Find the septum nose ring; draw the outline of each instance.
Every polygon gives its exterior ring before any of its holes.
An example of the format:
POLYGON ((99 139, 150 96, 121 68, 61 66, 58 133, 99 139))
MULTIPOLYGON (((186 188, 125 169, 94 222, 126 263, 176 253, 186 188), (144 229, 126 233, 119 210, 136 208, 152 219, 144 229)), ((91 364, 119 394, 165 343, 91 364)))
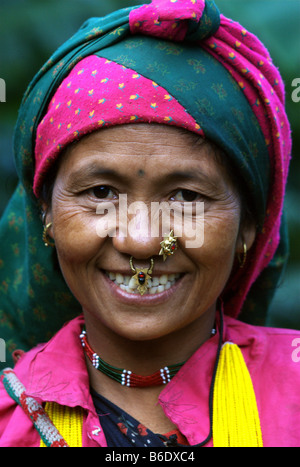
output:
MULTIPOLYGON (((153 257, 150 259, 151 263, 149 268, 135 268, 133 264, 133 257, 131 256, 130 260, 130 264, 131 270, 135 273, 132 277, 135 281, 136 289, 137 287, 138 292, 142 295, 146 292, 148 287, 148 283, 151 278, 151 275, 153 271, 154 263, 153 257)), ((164 261, 170 256, 174 254, 178 247, 177 242, 177 237, 174 236, 174 231, 172 230, 169 235, 165 237, 163 241, 160 244, 161 248, 158 255, 162 255, 164 261)))
POLYGON ((152 257, 150 261, 151 261, 150 268, 135 268, 133 264, 133 257, 131 257, 130 260, 130 264, 131 270, 135 273, 132 277, 135 281, 136 286, 139 293, 142 295, 147 291, 148 286, 148 282, 151 278, 152 271, 154 266, 154 261, 152 257))

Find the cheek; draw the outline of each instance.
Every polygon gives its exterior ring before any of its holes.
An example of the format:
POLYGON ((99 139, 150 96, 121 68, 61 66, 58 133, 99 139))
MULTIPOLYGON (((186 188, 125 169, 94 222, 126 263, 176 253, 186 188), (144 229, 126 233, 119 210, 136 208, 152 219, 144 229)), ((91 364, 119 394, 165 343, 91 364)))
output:
POLYGON ((54 237, 58 256, 61 264, 79 265, 93 259, 101 247, 104 240, 97 235, 97 215, 82 211, 71 206, 66 205, 62 210, 58 206, 53 212, 54 237))
POLYGON ((223 211, 216 211, 204 214, 204 238, 202 247, 198 249, 195 249, 194 258, 196 263, 209 269, 214 268, 219 273, 230 274, 236 251, 236 245, 239 233, 240 219, 240 211, 238 206, 234 209, 223 211))

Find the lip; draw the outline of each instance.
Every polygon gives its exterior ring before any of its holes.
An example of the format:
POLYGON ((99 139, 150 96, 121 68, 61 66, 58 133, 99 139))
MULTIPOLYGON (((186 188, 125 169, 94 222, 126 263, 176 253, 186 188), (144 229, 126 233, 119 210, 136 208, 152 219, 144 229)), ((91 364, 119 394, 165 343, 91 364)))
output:
MULTIPOLYGON (((101 269, 101 272, 113 273, 117 274, 118 273, 124 276, 128 276, 134 274, 128 270, 115 269, 111 270, 105 269, 101 269)), ((162 275, 181 274, 183 274, 176 271, 157 271, 157 270, 150 275, 153 277, 159 277, 162 275)))
POLYGON ((111 294, 119 301, 127 305, 146 306, 161 304, 169 300, 178 290, 182 286, 182 282, 184 275, 178 279, 172 287, 162 292, 154 294, 146 294, 142 296, 138 294, 130 294, 123 290, 119 287, 107 276, 103 270, 101 270, 102 277, 107 285, 111 294))

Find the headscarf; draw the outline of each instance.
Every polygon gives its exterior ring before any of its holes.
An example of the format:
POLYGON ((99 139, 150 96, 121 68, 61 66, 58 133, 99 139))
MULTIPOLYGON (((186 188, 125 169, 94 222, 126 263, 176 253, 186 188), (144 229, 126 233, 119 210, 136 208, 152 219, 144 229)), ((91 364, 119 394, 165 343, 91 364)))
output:
MULTIPOLYGON (((222 296, 225 313, 255 324, 264 324, 269 304, 287 259, 286 227, 282 214, 284 193, 291 150, 290 129, 284 108, 284 87, 279 73, 261 42, 240 25, 222 16, 213 1, 195 0, 153 0, 151 4, 120 10, 104 18, 93 18, 84 23, 77 33, 57 50, 30 83, 22 102, 15 132, 15 159, 20 182, 3 216, 0 226, 0 311, 1 335, 6 341, 8 351, 17 348, 27 349, 39 342, 47 340, 67 321, 81 312, 80 306, 69 292, 52 253, 43 246, 39 203, 33 193, 33 178, 47 175, 47 169, 38 170, 33 156, 44 158, 45 146, 41 153, 38 149, 38 130, 54 105, 51 101, 61 85, 67 86, 66 78, 79 67, 77 73, 82 68, 80 62, 92 56, 114 62, 155 84, 186 111, 191 120, 196 122, 198 131, 225 151, 231 163, 238 171, 257 209, 259 224, 256 240, 248 255, 246 266, 233 274, 222 296)), ((59 154, 62 147, 58 146, 45 160, 51 162, 51 154, 59 154)), ((81 138, 75 127, 71 140, 81 138)), ((169 119, 169 124, 177 124, 169 119)))

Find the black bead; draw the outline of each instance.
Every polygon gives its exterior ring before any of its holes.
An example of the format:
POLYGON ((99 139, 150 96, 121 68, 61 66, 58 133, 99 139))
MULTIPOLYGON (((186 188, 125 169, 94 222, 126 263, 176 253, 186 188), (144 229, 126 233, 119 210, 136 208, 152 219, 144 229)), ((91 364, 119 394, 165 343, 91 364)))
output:
POLYGON ((145 278, 146 280, 145 274, 142 272, 141 271, 138 275, 138 280, 139 284, 143 285, 145 282, 145 278))

